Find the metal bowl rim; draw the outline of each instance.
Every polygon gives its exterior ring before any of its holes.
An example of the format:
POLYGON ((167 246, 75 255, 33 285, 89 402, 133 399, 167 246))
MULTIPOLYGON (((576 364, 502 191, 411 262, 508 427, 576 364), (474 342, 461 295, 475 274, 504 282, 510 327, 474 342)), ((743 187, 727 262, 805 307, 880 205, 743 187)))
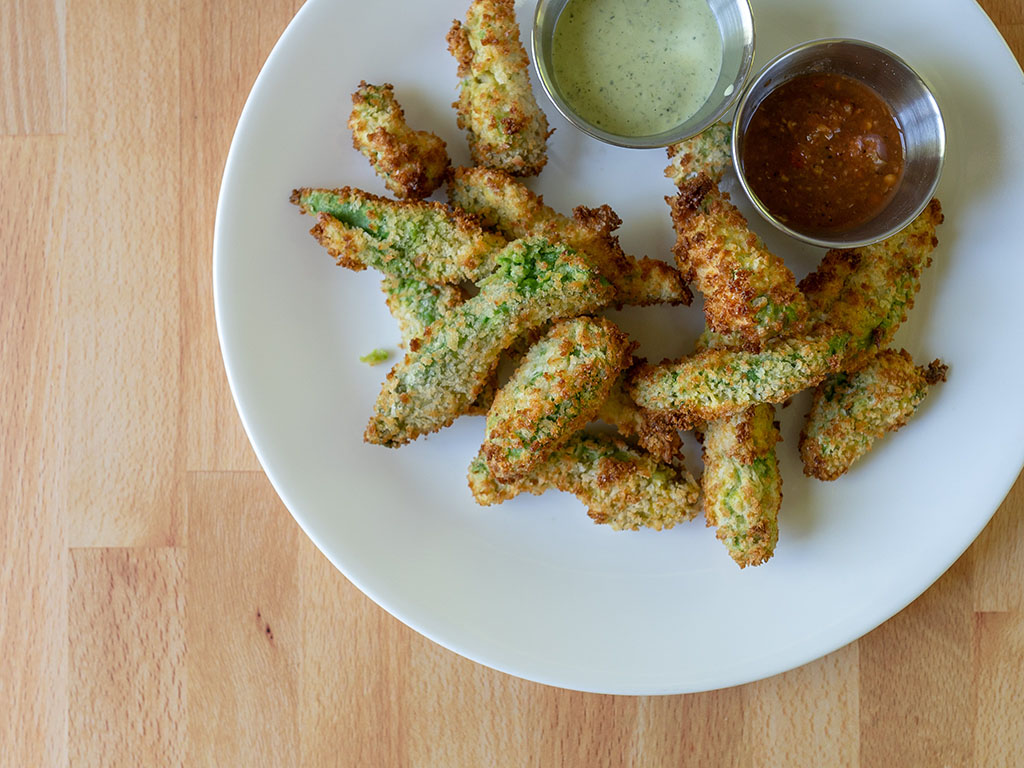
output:
MULTIPOLYGON (((920 74, 902 58, 890 50, 871 42, 857 39, 832 37, 806 41, 781 52, 764 65, 754 77, 749 79, 737 104, 732 123, 730 148, 735 173, 746 196, 761 216, 779 230, 796 239, 812 245, 828 248, 850 248, 866 246, 888 238, 902 230, 922 212, 932 199, 940 181, 945 159, 946 137, 945 121, 933 90, 920 74), (874 50, 898 64, 916 80, 932 106, 937 120, 938 135, 937 168, 926 193, 908 216, 878 234, 865 238, 853 239, 816 237, 791 228, 772 215, 749 187, 739 157, 739 122, 753 90, 778 63, 806 50, 835 44, 847 44, 874 50)), ((763 100, 774 88, 765 93, 763 100)), ((863 81, 870 86, 871 82, 863 81)))
MULTIPOLYGON (((734 80, 735 88, 712 114, 699 122, 689 125, 685 121, 674 128, 661 133, 634 137, 624 136, 606 131, 592 124, 573 110, 561 96, 553 82, 553 74, 548 71, 542 55, 539 29, 542 9, 548 4, 547 0, 540 0, 535 8, 531 37, 531 48, 536 69, 543 89, 560 114, 573 125, 586 134, 603 142, 616 146, 633 149, 659 149, 698 135, 716 122, 735 105, 745 90, 753 64, 756 42, 756 32, 750 0, 733 0, 743 16, 744 26, 749 28, 749 41, 744 42, 740 69, 734 80)), ((572 0, 565 0, 563 7, 568 4, 572 0)))

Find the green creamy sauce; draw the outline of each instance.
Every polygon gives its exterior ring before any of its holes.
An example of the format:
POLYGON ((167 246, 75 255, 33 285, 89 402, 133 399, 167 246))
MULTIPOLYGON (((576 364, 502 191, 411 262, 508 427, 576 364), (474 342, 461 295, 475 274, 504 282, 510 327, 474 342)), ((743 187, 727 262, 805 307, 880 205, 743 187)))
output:
POLYGON ((624 136, 653 135, 672 128, 696 113, 709 96, 719 76, 722 62, 722 43, 718 25, 705 0, 570 0, 555 25, 553 51, 554 75, 562 95, 579 114, 602 129, 624 136))

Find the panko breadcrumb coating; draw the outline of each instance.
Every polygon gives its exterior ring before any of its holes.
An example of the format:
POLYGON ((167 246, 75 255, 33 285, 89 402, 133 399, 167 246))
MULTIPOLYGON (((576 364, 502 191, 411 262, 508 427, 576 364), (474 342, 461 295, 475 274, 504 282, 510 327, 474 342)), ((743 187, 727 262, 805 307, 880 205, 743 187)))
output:
POLYGON ((500 482, 510 482, 528 473, 556 448, 594 418, 602 401, 606 398, 618 375, 631 362, 634 343, 607 318, 580 317, 555 323, 549 332, 531 347, 507 383, 499 390, 487 415, 485 439, 481 451, 494 478, 500 482))
MULTIPOLYGON (((416 279, 400 279, 385 275, 381 285, 389 311, 398 324, 402 347, 413 350, 418 349, 421 339, 430 325, 466 300, 466 294, 460 287, 447 285, 435 286, 416 279)), ((487 383, 467 410, 465 415, 485 415, 489 409, 497 389, 497 381, 492 377, 487 383)))
POLYGON ((613 437, 578 433, 552 453, 526 477, 509 484, 500 484, 490 474, 486 460, 479 454, 471 464, 467 478, 476 502, 485 506, 502 503, 524 492, 540 495, 551 488, 576 495, 588 507, 588 514, 595 522, 609 525, 616 530, 635 530, 645 527, 661 530, 694 518, 699 511, 699 488, 692 476, 683 469, 663 463, 613 437))
POLYGON ((478 281, 493 270, 497 252, 507 243, 503 237, 483 231, 475 220, 463 211, 430 201, 395 201, 346 186, 341 189, 299 189, 292 193, 291 200, 304 213, 316 215, 319 220, 310 232, 343 267, 356 270, 372 267, 392 276, 404 279, 412 278, 433 284, 452 284, 464 281, 478 281))
MULTIPOLYGON (((468 295, 460 287, 446 285, 436 286, 414 279, 401 279, 385 275, 381 285, 389 311, 398 324, 402 348, 417 350, 427 328, 437 320, 465 301, 468 295)), ((465 415, 486 415, 498 389, 496 373, 487 383, 467 411, 465 415)), ((534 335, 541 336, 546 329, 544 325, 517 338, 505 353, 513 360, 521 358, 529 347, 534 335)))
POLYGON ((689 304, 693 297, 681 274, 668 263, 646 257, 638 259, 624 253, 614 232, 622 222, 607 204, 598 208, 576 207, 572 219, 544 204, 543 199, 506 173, 482 167, 454 169, 449 186, 449 197, 451 204, 479 217, 487 226, 495 228, 509 239, 531 236, 543 236, 566 244, 591 256, 600 270, 615 285, 619 304, 648 305, 658 303, 689 304))
MULTIPOLYGON (((677 260, 683 250, 705 296, 706 316, 717 323, 715 330, 708 328, 698 341, 698 349, 757 349, 781 334, 797 331, 807 313, 806 303, 797 290, 792 272, 749 231, 743 218, 716 186, 731 163, 730 125, 719 123, 697 136, 668 148, 671 164, 664 173, 681 189, 678 198, 670 201, 677 233, 677 260), (750 314, 748 298, 758 290, 764 298, 761 313, 750 314), (781 322, 771 306, 785 306, 790 315, 781 322)), ((773 555, 778 537, 778 516, 782 495, 775 443, 781 440, 772 404, 757 403, 726 417, 708 421, 703 428, 704 472, 701 479, 706 522, 740 567, 763 564, 773 555)))
POLYGON ((679 361, 639 367, 631 377, 629 392, 637 404, 665 422, 683 429, 735 414, 756 403, 781 403, 802 390, 815 385, 827 375, 838 370, 846 338, 825 335, 799 338, 779 338, 757 353, 734 349, 707 349, 679 361))
POLYGON ((397 102, 392 84, 372 85, 362 81, 352 97, 353 108, 347 125, 353 134, 353 147, 364 155, 384 182, 387 189, 400 199, 420 199, 428 196, 443 183, 446 170, 450 164, 445 142, 438 135, 425 131, 411 129, 406 122, 403 109, 397 102))
POLYGON ((458 110, 458 126, 467 131, 471 155, 474 163, 500 169, 522 176, 538 174, 547 162, 546 143, 549 132, 546 117, 539 107, 532 91, 528 70, 529 60, 521 43, 513 0, 474 0, 468 10, 465 24, 455 20, 447 36, 449 50, 457 61, 460 81, 460 99, 452 105, 458 110))
POLYGON ((678 187, 702 173, 706 174, 716 183, 720 182, 728 168, 732 166, 731 143, 731 124, 727 122, 720 122, 709 127, 698 135, 667 147, 667 154, 671 164, 665 169, 665 174, 678 187))
MULTIPOLYGON (((778 536, 777 519, 782 497, 782 481, 776 453, 776 443, 781 439, 773 405, 759 403, 730 416, 710 421, 703 427, 704 471, 701 479, 706 521, 709 527, 716 527, 716 534, 740 567, 763 564, 773 555, 778 536)), ((697 350, 734 347, 739 342, 734 336, 717 334, 706 329, 697 342, 697 350)))
POLYGON ((868 363, 875 352, 888 346, 913 304, 923 270, 931 263, 931 253, 937 244, 936 229, 943 219, 940 203, 934 198, 920 215, 901 232, 878 243, 854 249, 829 251, 816 271, 802 279, 800 287, 807 299, 813 321, 828 324, 838 331, 848 333, 850 338, 842 368, 853 372, 868 363))
POLYGON ((663 463, 672 463, 682 461, 682 443, 678 430, 673 426, 660 419, 652 417, 651 413, 641 408, 635 403, 626 390, 626 382, 632 369, 647 362, 642 359, 634 359, 631 368, 619 376, 609 393, 608 397, 602 402, 597 414, 597 419, 615 427, 621 437, 635 437, 639 446, 663 463))
POLYGON ((387 274, 382 281, 381 287, 390 313, 397 321, 404 348, 415 349, 427 328, 439 318, 464 302, 466 298, 464 291, 458 286, 445 285, 437 286, 412 278, 397 278, 387 274))
POLYGON ((782 335, 800 335, 808 313, 807 302, 797 287, 795 278, 782 259, 769 251, 759 236, 750 230, 745 218, 707 173, 700 172, 693 179, 683 182, 678 195, 668 198, 677 239, 673 249, 679 269, 705 296, 704 310, 707 326, 715 332, 738 334, 744 338, 746 348, 756 352, 769 339, 782 335))
POLYGON ((900 429, 914 413, 927 394, 930 386, 945 380, 947 367, 937 359, 927 366, 916 367, 906 350, 895 351, 890 349, 879 352, 855 373, 841 373, 831 376, 818 386, 800 438, 799 446, 805 474, 826 481, 835 480, 847 471, 854 462, 868 452, 875 441, 886 433, 900 429))
MULTIPOLYGON (((428 326, 466 300, 465 293, 456 286, 435 286, 413 279, 400 279, 386 276, 381 284, 390 312, 397 321, 402 339, 402 347, 416 350, 428 326)), ((616 378, 605 398, 601 399, 596 418, 616 428, 622 437, 635 437, 639 445, 661 461, 668 463, 682 460, 681 441, 678 431, 637 406, 625 390, 626 371, 616 378)), ((548 330, 546 325, 517 338, 505 353, 513 360, 521 360, 532 344, 548 330)), ((491 407, 498 388, 493 376, 466 414, 485 415, 491 407)), ((634 358, 631 367, 645 362, 634 358)))
POLYGON ((612 288, 583 255, 542 239, 513 241, 498 254, 495 271, 479 283, 480 292, 430 325, 417 348, 411 349, 388 374, 363 438, 368 442, 394 447, 449 425, 458 416, 464 414, 492 377, 502 351, 511 345, 519 336, 551 319, 590 313, 607 306, 612 296, 612 288))
POLYGON ((702 481, 706 522, 709 527, 716 527, 716 535, 741 568, 766 562, 773 554, 778 538, 778 514, 781 504, 781 481, 775 447, 780 438, 773 405, 759 403, 729 417, 708 423, 704 431, 704 470, 702 481))

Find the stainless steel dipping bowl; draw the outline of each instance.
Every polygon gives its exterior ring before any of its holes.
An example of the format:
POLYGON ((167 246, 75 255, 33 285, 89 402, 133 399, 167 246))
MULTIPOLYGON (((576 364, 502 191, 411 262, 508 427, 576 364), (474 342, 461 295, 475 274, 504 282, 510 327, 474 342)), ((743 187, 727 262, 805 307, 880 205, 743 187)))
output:
POLYGON ((908 64, 891 52, 867 42, 847 39, 825 39, 804 43, 781 54, 770 62, 747 86, 737 106, 732 135, 732 155, 741 186, 761 215, 777 228, 798 239, 814 245, 832 248, 851 248, 882 240, 901 230, 921 212, 931 199, 938 185, 945 153, 945 129, 940 109, 928 86, 908 64), (810 73, 829 73, 845 75, 861 82, 876 91, 891 108, 902 130, 905 154, 903 175, 895 193, 887 204, 876 216, 864 223, 837 234, 827 236, 806 233, 777 219, 758 198, 749 185, 743 167, 744 137, 754 112, 768 94, 793 77, 810 73))
POLYGON ((552 57, 555 26, 561 13, 571 0, 538 0, 532 34, 532 49, 542 86, 561 114, 578 128, 593 137, 614 145, 632 148, 655 148, 667 146, 697 134, 718 120, 733 105, 740 94, 751 67, 754 50, 754 29, 749 0, 708 0, 708 4, 715 18, 722 37, 723 49, 722 67, 717 81, 711 93, 701 108, 683 123, 660 133, 642 136, 625 136, 609 132, 595 125, 577 113, 562 95, 555 77, 552 57))

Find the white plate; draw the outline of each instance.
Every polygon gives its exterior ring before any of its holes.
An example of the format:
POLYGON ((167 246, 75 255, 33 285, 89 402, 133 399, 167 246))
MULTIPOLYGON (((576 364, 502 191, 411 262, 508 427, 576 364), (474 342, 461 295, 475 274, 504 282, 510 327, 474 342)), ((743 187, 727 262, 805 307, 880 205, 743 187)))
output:
MULTIPOLYGON (((396 451, 361 443, 361 435, 386 369, 357 361, 376 346, 397 349, 398 336, 372 274, 341 271, 306 233, 312 222, 287 202, 292 187, 353 185, 385 193, 345 129, 351 93, 361 79, 392 82, 412 124, 442 134, 457 165, 469 162, 464 138, 455 125, 456 73, 443 39, 453 17, 463 17, 469 0, 426 2, 310 0, 289 26, 267 61, 241 116, 226 167, 217 216, 214 275, 218 327, 228 376, 244 425, 270 480, 303 529, 348 578, 390 613, 428 637, 473 660, 524 678, 586 691, 644 694, 700 691, 751 681, 810 661, 848 643, 887 619, 926 589, 976 537, 1008 491, 1024 459, 1024 429, 1021 288, 1024 282, 1024 156, 1018 136, 1024 121, 1024 77, 987 16, 970 0, 754 0, 759 66, 781 50, 808 38, 855 36, 890 48, 911 63, 933 86, 948 121, 948 159, 939 193, 947 220, 912 316, 896 338, 921 363, 940 356, 951 365, 949 381, 937 388, 909 426, 884 441, 848 475, 831 485, 803 479, 795 448, 807 395, 782 413, 784 441, 780 448, 785 493, 777 554, 766 566, 740 571, 700 520, 667 532, 618 533, 591 523, 574 497, 551 493, 490 508, 475 507, 465 483, 466 468, 482 438, 482 418, 464 418, 443 432, 396 451)), ((621 240, 629 252, 668 258, 673 235, 663 196, 671 192, 662 151, 640 152, 604 146, 572 129, 547 100, 533 74, 534 89, 554 128, 549 165, 531 185, 559 210, 609 202, 624 219, 621 240)), ((687 353, 703 322, 698 306, 627 311, 620 315, 653 359, 687 353)), ((821 252, 798 246, 753 222, 800 277, 814 267, 821 252)), ((527 39, 533 3, 521 3, 520 20, 527 39)))

